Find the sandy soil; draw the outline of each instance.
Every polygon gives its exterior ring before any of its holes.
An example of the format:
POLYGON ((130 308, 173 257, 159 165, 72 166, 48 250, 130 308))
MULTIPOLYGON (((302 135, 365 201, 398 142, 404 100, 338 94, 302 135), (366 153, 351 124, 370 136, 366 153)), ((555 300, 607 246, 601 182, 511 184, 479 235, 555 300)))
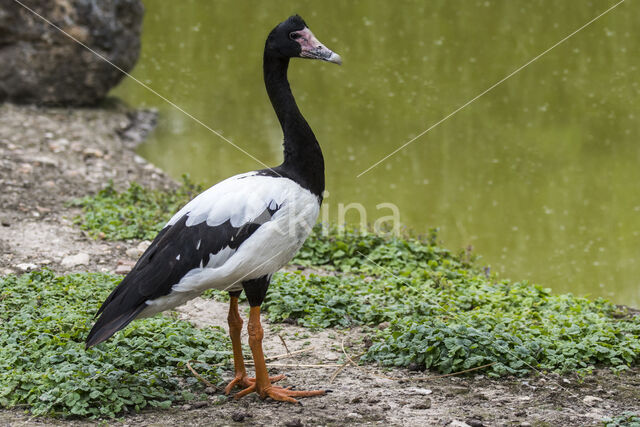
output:
MULTIPOLYGON (((598 425, 603 417, 614 417, 626 411, 640 412, 640 367, 617 376, 603 369, 581 381, 575 376, 538 375, 525 378, 488 379, 479 371, 466 376, 414 380, 430 374, 399 369, 384 372, 374 366, 346 367, 330 382, 343 360, 342 342, 352 357, 360 353, 360 333, 357 329, 314 332, 290 324, 269 324, 265 321, 265 353, 269 356, 286 354, 285 342, 290 352, 306 350, 293 356, 271 361, 270 372, 287 374, 284 384, 303 389, 325 388, 334 391, 324 396, 304 399, 300 406, 258 399, 255 395, 236 400, 226 398, 219 389, 210 390, 209 399, 162 411, 149 411, 129 415, 108 424, 137 426, 148 425, 384 425, 420 426, 427 425, 473 426, 490 425, 598 425)), ((170 187, 176 184, 163 173, 136 155, 132 150, 153 126, 155 114, 129 112, 121 107, 104 110, 46 110, 5 105, 0 108, 0 274, 19 273, 47 265, 58 272, 81 271, 124 271, 140 254, 140 242, 109 242, 92 240, 72 225, 71 220, 75 213, 65 205, 69 199, 97 191, 109 178, 122 187, 133 179, 154 187, 170 187)), ((179 310, 179 315, 197 325, 218 325, 226 328, 226 304, 197 298, 179 310)), ((87 425, 91 422, 34 418, 18 410, 0 410, 0 425, 87 425)))

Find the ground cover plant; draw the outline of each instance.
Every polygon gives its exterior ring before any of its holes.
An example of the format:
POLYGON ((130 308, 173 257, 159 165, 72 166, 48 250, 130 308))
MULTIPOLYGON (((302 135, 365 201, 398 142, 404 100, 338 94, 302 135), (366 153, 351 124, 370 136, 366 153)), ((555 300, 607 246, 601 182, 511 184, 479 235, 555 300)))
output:
POLYGON ((640 415, 631 412, 627 412, 621 415, 613 417, 608 417, 602 420, 605 427, 640 427, 640 415))
POLYGON ((640 360, 640 318, 631 316, 607 301, 581 298, 570 295, 554 295, 547 289, 524 282, 499 281, 458 268, 449 272, 425 270, 408 278, 388 275, 372 277, 310 276, 293 273, 286 273, 275 276, 263 307, 272 321, 295 320, 303 326, 318 327, 366 325, 373 326, 388 322, 387 328, 370 328, 372 345, 368 348, 363 360, 390 366, 411 366, 448 373, 493 363, 487 370, 489 375, 526 374, 534 371, 585 372, 596 366, 610 366, 616 369, 624 369, 640 360))
MULTIPOLYGON (((320 271, 318 275, 283 273, 275 275, 263 308, 272 321, 295 321, 304 326, 316 328, 362 325, 370 327, 371 343, 362 360, 389 366, 412 366, 447 373, 492 363, 486 370, 490 375, 525 374, 536 371, 587 372, 595 366, 609 366, 618 371, 640 361, 640 318, 602 299, 591 300, 570 295, 553 295, 549 289, 523 281, 501 280, 484 268, 466 250, 455 254, 438 244, 435 232, 425 238, 391 236, 329 226, 317 226, 293 262, 320 271), (382 323, 387 327, 377 328, 382 323)), ((83 207, 93 213, 92 221, 78 220, 95 235, 101 231, 112 238, 102 226, 119 228, 121 219, 101 220, 101 210, 114 211, 109 205, 123 202, 120 194, 112 191, 98 196, 97 203, 86 197, 83 207)), ((146 197, 136 196, 143 202, 140 209, 153 211, 161 226, 174 211, 160 211, 157 204, 144 205, 146 197)), ((146 238, 146 229, 142 226, 134 237, 146 238)))
POLYGON ((156 190, 150 190, 133 181, 125 191, 117 191, 112 182, 95 195, 72 200, 69 205, 82 208, 82 215, 75 217, 75 223, 88 232, 90 236, 110 240, 126 240, 131 239, 152 240, 163 227, 170 217, 192 198, 202 191, 202 187, 191 182, 185 174, 182 179, 182 183, 177 189, 168 191, 156 190))
POLYGON ((97 308, 121 278, 117 276, 105 274, 73 274, 59 277, 48 270, 16 276, 12 275, 0 278, 0 407, 10 408, 14 407, 27 408, 35 415, 112 417, 122 412, 150 407, 168 408, 172 403, 199 398, 203 389, 184 365, 193 358, 206 363, 197 365, 200 372, 213 382, 219 379, 217 364, 228 361, 230 354, 227 334, 216 328, 195 329, 190 323, 163 316, 137 321, 104 343, 85 352, 84 343, 97 308))

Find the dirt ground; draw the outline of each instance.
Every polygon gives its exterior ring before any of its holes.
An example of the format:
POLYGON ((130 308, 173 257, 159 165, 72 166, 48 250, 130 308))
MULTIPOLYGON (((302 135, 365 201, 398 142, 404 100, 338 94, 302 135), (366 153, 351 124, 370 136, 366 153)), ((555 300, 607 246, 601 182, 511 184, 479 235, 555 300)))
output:
MULTIPOLYGON (((574 376, 538 375, 525 378, 489 379, 479 371, 463 376, 415 380, 432 374, 401 369, 383 371, 374 366, 347 366, 331 381, 344 360, 342 342, 352 357, 360 353, 358 329, 315 332, 290 324, 269 324, 265 321, 265 354, 272 357, 292 352, 293 356, 270 360, 270 373, 285 373, 288 377, 281 383, 303 389, 332 389, 328 395, 304 399, 301 406, 261 400, 253 394, 237 401, 226 398, 219 389, 210 389, 209 399, 162 411, 156 410, 127 415, 108 424, 133 426, 162 425, 270 425, 287 426, 316 425, 387 425, 410 426, 553 425, 564 426, 600 425, 603 417, 616 417, 628 411, 640 413, 640 367, 616 376, 606 370, 599 370, 582 380, 574 376)), ((66 204, 70 199, 98 191, 110 178, 122 188, 132 179, 157 188, 166 188, 176 185, 170 178, 132 151, 153 127, 156 117, 152 112, 131 112, 118 105, 108 109, 62 110, 0 105, 0 274, 19 273, 46 266, 58 272, 85 271, 124 272, 142 251, 140 242, 111 242, 92 240, 72 224, 71 218, 77 213, 66 204)), ((179 315, 197 325, 217 325, 226 328, 226 304, 210 300, 196 299, 179 309, 179 315)), ((0 410, 0 425, 89 425, 94 423, 80 420, 70 421, 33 417, 19 410, 0 410)))

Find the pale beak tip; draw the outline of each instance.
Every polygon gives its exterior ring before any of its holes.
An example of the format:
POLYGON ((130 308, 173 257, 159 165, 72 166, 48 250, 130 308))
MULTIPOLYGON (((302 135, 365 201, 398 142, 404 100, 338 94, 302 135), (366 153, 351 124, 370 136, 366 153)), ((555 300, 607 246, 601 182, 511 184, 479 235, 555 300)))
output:
POLYGON ((334 63, 338 65, 342 65, 342 59, 339 55, 334 52, 332 52, 331 56, 326 60, 329 62, 334 63))

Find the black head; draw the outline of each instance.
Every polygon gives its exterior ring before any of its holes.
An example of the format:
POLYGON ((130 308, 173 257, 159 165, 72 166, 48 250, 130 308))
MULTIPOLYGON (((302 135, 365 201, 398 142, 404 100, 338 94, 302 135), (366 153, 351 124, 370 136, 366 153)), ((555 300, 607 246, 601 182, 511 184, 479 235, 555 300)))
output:
POLYGON ((273 56, 284 58, 292 58, 297 57, 313 59, 318 59, 341 65, 341 59, 339 55, 331 51, 318 41, 308 28, 302 18, 298 15, 294 15, 276 26, 269 35, 266 42, 265 52, 273 56))

